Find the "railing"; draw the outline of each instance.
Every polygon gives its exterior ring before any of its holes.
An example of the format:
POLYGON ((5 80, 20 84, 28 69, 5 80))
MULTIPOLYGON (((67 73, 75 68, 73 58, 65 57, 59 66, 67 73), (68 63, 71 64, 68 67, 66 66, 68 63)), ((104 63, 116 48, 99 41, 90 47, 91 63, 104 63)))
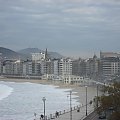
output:
MULTIPOLYGON (((45 120, 51 120, 57 118, 55 117, 59 117, 59 116, 70 112, 70 109, 66 109, 68 110, 58 111, 58 114, 54 113, 47 116, 46 116, 45 120)), ((78 105, 80 106, 76 106, 72 107, 72 111, 78 110, 76 111, 79 112, 80 112, 80 108, 81 109, 87 105, 81 105, 83 106, 78 105)), ((39 116, 39 119, 36 115, 34 119, 35 120, 44 120, 44 118, 40 118, 39 116)), ((87 115, 82 115, 84 116, 81 116, 80 120, 83 120, 86 116, 87 115)), ((94 110, 92 110, 88 112, 88 115, 92 113, 94 110)), ((89 104, 90 103, 86 104, 89 105, 89 104)))

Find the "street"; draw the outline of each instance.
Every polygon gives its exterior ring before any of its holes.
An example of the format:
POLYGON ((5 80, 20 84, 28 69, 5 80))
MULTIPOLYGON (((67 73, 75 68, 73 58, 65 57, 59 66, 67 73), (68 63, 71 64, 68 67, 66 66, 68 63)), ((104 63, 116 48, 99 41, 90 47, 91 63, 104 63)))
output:
POLYGON ((95 112, 94 112, 89 115, 84 119, 82 120, 107 120, 105 119, 100 119, 97 113, 95 112))

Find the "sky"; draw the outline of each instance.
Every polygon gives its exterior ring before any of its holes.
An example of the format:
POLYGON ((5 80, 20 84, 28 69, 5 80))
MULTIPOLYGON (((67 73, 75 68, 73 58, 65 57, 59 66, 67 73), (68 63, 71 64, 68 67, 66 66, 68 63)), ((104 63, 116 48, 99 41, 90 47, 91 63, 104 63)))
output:
POLYGON ((120 0, 0 0, 0 46, 8 48, 17 51, 26 48, 38 48, 44 50, 48 47, 48 51, 58 52, 63 55, 76 57, 85 57, 92 56, 95 54, 99 54, 100 51, 107 52, 120 52, 120 0))

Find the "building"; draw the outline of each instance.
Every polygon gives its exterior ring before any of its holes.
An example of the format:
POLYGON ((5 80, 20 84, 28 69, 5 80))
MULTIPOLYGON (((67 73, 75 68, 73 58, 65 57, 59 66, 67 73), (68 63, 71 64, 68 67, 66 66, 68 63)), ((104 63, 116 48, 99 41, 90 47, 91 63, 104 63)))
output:
POLYGON ((63 58, 59 60, 58 65, 58 74, 63 76, 66 75, 72 75, 72 60, 68 58, 64 59, 63 58))
POLYGON ((3 63, 0 59, 0 76, 2 74, 3 70, 3 63))
POLYGON ((46 74, 54 74, 54 62, 50 60, 48 61, 44 61, 44 67, 43 65, 44 69, 44 71, 43 69, 45 75, 46 74))
POLYGON ((42 62, 38 61, 32 61, 32 75, 39 76, 41 75, 41 64, 40 63, 42 62))
POLYGON ((100 50, 100 58, 103 59, 101 58, 105 58, 116 57, 114 58, 119 57, 120 59, 120 54, 112 52, 101 52, 100 50))
POLYGON ((120 68, 120 58, 116 57, 104 57, 106 58, 102 58, 101 61, 102 75, 105 77, 110 77, 116 75, 114 74, 119 74, 120 68))
POLYGON ((12 60, 7 60, 3 62, 3 74, 8 75, 13 75, 14 73, 14 62, 16 61, 12 60))
POLYGON ((100 58, 99 60, 95 54, 93 57, 94 58, 89 58, 86 62, 86 74, 88 77, 96 80, 99 75, 98 76, 99 72, 99 64, 100 58))
POLYGON ((2 74, 3 70, 3 64, 2 53, 0 53, 0 76, 2 74))
POLYGON ((86 67, 87 63, 86 60, 78 58, 80 59, 76 60, 73 60, 72 63, 72 75, 81 76, 86 76, 86 67))
POLYGON ((71 75, 66 75, 62 76, 63 78, 63 83, 66 84, 75 84, 73 85, 77 84, 75 85, 81 85, 82 84, 83 86, 84 81, 84 77, 77 76, 71 75))
POLYGON ((100 52, 100 56, 101 70, 101 74, 103 78, 107 78, 111 79, 111 77, 116 75, 120 73, 120 54, 110 52, 106 53, 108 52, 103 53, 105 52, 100 52))
POLYGON ((23 61, 17 60, 13 63, 13 74, 16 75, 22 75, 23 73, 23 61))
POLYGON ((94 58, 84 59, 86 60, 82 59, 74 60, 72 62, 72 75, 81 76, 87 77, 91 78, 96 79, 97 75, 98 77, 99 71, 99 60, 95 54, 93 57, 94 58))
POLYGON ((82 59, 77 59, 79 60, 73 60, 72 63, 72 75, 80 76, 83 75, 83 70, 84 72, 83 68, 82 64, 83 66, 82 61, 82 59))
POLYGON ((54 68, 54 73, 53 74, 57 76, 59 75, 58 70, 58 66, 59 60, 55 59, 53 61, 54 66, 53 64, 54 68))
POLYGON ((41 52, 39 53, 32 53, 32 61, 41 61, 45 60, 46 55, 44 55, 46 54, 41 52))

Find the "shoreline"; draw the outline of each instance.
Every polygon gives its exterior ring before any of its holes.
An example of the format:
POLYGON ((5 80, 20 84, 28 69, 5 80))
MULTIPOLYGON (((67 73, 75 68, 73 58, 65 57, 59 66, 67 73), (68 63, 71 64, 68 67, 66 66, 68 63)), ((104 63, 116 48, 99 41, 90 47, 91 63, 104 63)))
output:
MULTIPOLYGON (((85 101, 86 97, 84 93, 85 93, 85 89, 84 88, 86 87, 82 86, 74 85, 64 84, 57 81, 46 80, 42 80, 30 79, 24 79, 10 78, 0 78, 0 81, 9 82, 14 82, 21 83, 26 82, 38 84, 48 85, 52 85, 56 87, 56 89, 71 89, 73 93, 73 95, 79 96, 74 99, 78 100, 76 101, 83 105, 85 105, 85 101), (82 94, 82 99, 81 97, 82 94)), ((91 91, 92 89, 92 92, 95 92, 94 89, 96 88, 92 86, 90 87, 88 87, 88 91, 91 91)), ((88 103, 92 100, 91 97, 92 99, 94 95, 95 97, 94 93, 91 95, 93 96, 89 96, 88 94, 88 103)))
POLYGON ((46 85, 50 85, 57 86, 59 88, 60 88, 69 89, 67 88, 73 89, 81 86, 76 85, 64 84, 59 81, 48 80, 34 79, 29 79, 25 78, 27 79, 17 78, 0 78, 0 81, 9 82, 19 82, 17 83, 28 82, 33 83, 46 85))

